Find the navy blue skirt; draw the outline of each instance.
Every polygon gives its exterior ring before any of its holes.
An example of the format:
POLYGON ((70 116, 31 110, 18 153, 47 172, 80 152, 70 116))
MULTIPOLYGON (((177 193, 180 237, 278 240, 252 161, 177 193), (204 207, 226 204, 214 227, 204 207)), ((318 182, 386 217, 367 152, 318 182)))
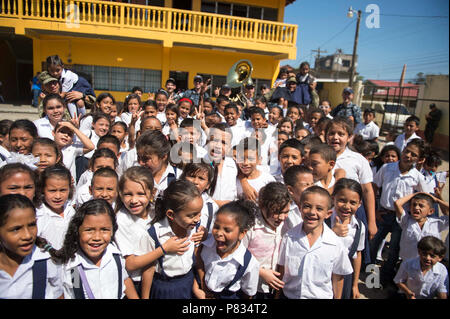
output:
POLYGON ((192 269, 184 275, 173 277, 168 277, 155 272, 150 293, 150 299, 192 299, 193 295, 192 291, 194 279, 194 273, 192 269))

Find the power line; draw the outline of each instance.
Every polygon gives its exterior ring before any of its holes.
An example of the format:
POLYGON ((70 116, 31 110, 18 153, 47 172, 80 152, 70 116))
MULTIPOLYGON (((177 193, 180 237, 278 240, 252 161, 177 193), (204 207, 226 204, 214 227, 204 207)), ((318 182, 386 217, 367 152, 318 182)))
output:
POLYGON ((412 15, 408 15, 390 14, 381 14, 381 13, 378 15, 383 16, 401 17, 408 18, 442 18, 449 18, 449 16, 428 16, 412 15))

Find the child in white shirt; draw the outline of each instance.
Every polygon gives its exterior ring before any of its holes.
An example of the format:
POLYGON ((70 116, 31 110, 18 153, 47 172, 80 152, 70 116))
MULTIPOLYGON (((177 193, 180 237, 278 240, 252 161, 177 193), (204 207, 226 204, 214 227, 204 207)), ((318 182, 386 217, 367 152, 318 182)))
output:
POLYGON ((343 280, 344 276, 352 273, 353 269, 347 254, 347 250, 337 236, 323 223, 331 214, 332 199, 328 191, 318 186, 311 186, 303 192, 300 200, 302 217, 303 221, 298 225, 290 230, 282 239, 278 264, 280 276, 285 284, 282 291, 277 292, 276 298, 301 299, 340 299, 342 294, 343 280))
POLYGON ((400 135, 396 138, 394 143, 399 149, 401 152, 405 148, 408 143, 414 139, 421 138, 416 133, 419 129, 420 120, 417 116, 413 115, 406 119, 404 126, 404 133, 400 135))
POLYGON ((248 249, 243 245, 242 241, 247 231, 254 225, 257 208, 255 204, 249 201, 241 200, 237 200, 226 204, 219 209, 216 215, 216 219, 211 234, 198 250, 196 257, 199 258, 197 268, 199 276, 200 286, 198 291, 195 287, 197 297, 202 299, 206 297, 212 297, 218 299, 247 299, 256 294, 259 276, 259 262, 252 255, 248 249))
POLYGON ((428 236, 433 236, 440 239, 443 231, 448 229, 449 225, 448 210, 443 210, 444 216, 436 217, 432 217, 434 210, 433 206, 435 201, 439 201, 448 206, 449 205, 430 195, 427 193, 413 193, 399 199, 395 202, 395 206, 397 221, 402 229, 402 233, 400 241, 400 251, 399 255, 402 260, 405 260, 417 257, 417 251, 416 247, 421 238, 428 236), (408 203, 410 204, 410 214, 406 214, 403 206, 408 203))
POLYGON ((446 248, 443 242, 439 239, 433 236, 428 236, 421 239, 417 245, 418 257, 402 262, 394 280, 397 285, 405 294, 407 299, 421 299, 425 298, 430 299, 436 297, 439 299, 447 299, 448 291, 448 272, 444 265, 440 263, 445 253, 446 248))
POLYGON ((354 135, 360 135, 362 136, 364 140, 376 141, 378 139, 379 135, 379 128, 375 123, 373 120, 375 118, 375 114, 374 110, 366 109, 363 114, 363 123, 361 123, 357 124, 354 131, 354 135))
MULTIPOLYGON (((275 181, 272 175, 266 172, 258 170, 257 166, 260 162, 260 158, 261 148, 259 140, 255 138, 245 138, 241 141, 237 147, 237 163, 240 173, 247 181, 253 189, 257 192, 263 187, 269 183, 275 181)), ((242 179, 237 179, 237 192, 238 196, 243 194, 241 183, 242 179)))

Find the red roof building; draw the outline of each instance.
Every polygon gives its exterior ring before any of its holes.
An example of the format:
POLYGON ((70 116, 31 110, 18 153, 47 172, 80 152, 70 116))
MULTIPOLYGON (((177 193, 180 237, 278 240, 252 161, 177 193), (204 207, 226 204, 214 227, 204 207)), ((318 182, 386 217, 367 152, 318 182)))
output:
POLYGON ((375 87, 376 91, 373 91, 373 95, 379 97, 394 96, 399 97, 401 93, 403 98, 414 99, 418 99, 419 89, 419 85, 415 84, 408 83, 404 83, 402 87, 402 92, 399 86, 399 82, 388 81, 380 80, 367 80, 365 87, 375 87))

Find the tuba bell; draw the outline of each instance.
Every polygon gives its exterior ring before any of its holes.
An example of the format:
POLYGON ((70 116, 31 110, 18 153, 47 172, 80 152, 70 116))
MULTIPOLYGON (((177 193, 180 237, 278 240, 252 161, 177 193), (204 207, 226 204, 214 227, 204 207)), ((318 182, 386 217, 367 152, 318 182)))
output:
POLYGON ((227 76, 226 80, 226 84, 232 88, 232 91, 236 91, 238 92, 233 92, 232 97, 229 99, 233 102, 239 102, 245 106, 249 100, 245 96, 243 89, 244 85, 253 84, 253 80, 252 80, 251 76, 253 69, 252 63, 248 60, 243 59, 236 62, 230 69, 227 76))

